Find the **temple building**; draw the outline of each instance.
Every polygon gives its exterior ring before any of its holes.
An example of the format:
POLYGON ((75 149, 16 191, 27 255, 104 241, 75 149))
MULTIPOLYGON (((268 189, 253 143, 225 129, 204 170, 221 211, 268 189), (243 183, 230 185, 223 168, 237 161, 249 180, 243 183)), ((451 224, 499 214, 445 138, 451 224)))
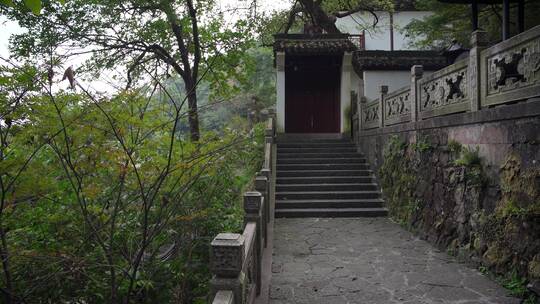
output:
POLYGON ((347 133, 348 114, 358 98, 369 100, 377 98, 379 86, 385 84, 391 91, 410 84, 410 67, 416 64, 424 65, 426 75, 447 65, 447 59, 438 52, 416 50, 412 48, 413 38, 404 34, 401 30, 414 19, 420 19, 431 13, 415 10, 411 5, 401 5, 392 13, 381 11, 374 12, 379 20, 373 28, 369 25, 374 23, 374 16, 367 12, 359 12, 337 20, 336 25, 344 34, 315 34, 311 33, 279 34, 275 35, 274 47, 277 75, 277 130, 281 133, 347 133))

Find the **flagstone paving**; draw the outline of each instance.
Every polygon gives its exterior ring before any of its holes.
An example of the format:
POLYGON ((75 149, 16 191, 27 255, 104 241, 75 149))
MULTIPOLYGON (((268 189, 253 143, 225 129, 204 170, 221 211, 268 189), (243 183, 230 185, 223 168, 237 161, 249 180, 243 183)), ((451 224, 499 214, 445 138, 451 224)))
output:
POLYGON ((284 218, 275 220, 272 274, 269 304, 288 303, 330 303, 334 304, 347 303, 378 304, 395 303, 409 303, 413 304, 444 303, 474 304, 519 303, 518 299, 509 296, 506 290, 477 271, 457 262, 449 255, 436 249, 425 241, 421 240, 386 218, 284 218))

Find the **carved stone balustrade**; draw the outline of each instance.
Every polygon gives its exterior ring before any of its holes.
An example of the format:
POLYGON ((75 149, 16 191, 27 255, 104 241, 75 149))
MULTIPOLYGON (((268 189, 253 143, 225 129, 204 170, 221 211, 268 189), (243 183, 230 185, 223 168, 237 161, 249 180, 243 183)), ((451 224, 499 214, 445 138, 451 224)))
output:
POLYGON ((363 108, 361 113, 362 127, 365 130, 379 127, 380 121, 380 103, 378 98, 374 100, 366 103, 363 108))
POLYGON ((495 45, 482 51, 480 57, 480 63, 482 84, 481 89, 481 106, 484 107, 540 96, 540 25, 495 45))
POLYGON ((384 100, 384 125, 386 126, 399 123, 407 122, 411 121, 411 100, 412 100, 410 87, 408 86, 402 88, 387 95, 384 100))
MULTIPOLYGON (((469 58, 465 58, 431 74, 425 76, 422 66, 416 65, 411 67, 411 85, 389 93, 382 91, 385 86, 381 86, 379 98, 369 102, 359 102, 360 119, 352 121, 360 126, 352 126, 359 129, 359 133, 367 130, 423 120, 435 117, 465 112, 473 112, 498 105, 530 100, 538 101, 540 97, 540 25, 488 48, 487 43, 487 33, 479 29, 471 34, 471 49, 469 53, 469 58)), ((360 100, 365 99, 363 95, 360 100)))
POLYGON ((418 84, 419 88, 418 113, 420 119, 424 119, 432 117, 466 111, 470 109, 469 91, 468 84, 469 80, 468 75, 468 60, 462 60, 447 67, 422 78, 418 84))

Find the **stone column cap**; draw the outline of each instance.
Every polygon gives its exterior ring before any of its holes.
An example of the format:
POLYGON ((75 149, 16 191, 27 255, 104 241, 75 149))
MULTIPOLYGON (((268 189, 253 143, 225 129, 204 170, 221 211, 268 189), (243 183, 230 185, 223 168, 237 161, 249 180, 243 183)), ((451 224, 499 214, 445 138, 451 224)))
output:
POLYGON ((414 76, 419 77, 423 75, 423 66, 421 65, 413 65, 411 68, 411 72, 412 76, 414 76))
POLYGON ((211 246, 243 246, 244 242, 244 238, 241 234, 235 233, 220 233, 211 241, 211 246))
POLYGON ((473 47, 478 46, 483 47, 487 46, 489 42, 488 38, 488 34, 486 31, 482 30, 477 30, 473 32, 472 31, 470 40, 472 48, 473 47))
POLYGON ((255 179, 255 186, 256 190, 261 190, 265 191, 267 186, 268 179, 267 177, 262 175, 257 175, 255 179))
POLYGON ((235 233, 220 233, 211 241, 211 251, 210 268, 213 274, 223 277, 236 277, 241 273, 245 258, 245 238, 243 235, 235 233))
POLYGON ((244 193, 244 208, 247 214, 248 213, 256 213, 260 211, 262 202, 262 195, 260 192, 256 191, 250 191, 244 193))

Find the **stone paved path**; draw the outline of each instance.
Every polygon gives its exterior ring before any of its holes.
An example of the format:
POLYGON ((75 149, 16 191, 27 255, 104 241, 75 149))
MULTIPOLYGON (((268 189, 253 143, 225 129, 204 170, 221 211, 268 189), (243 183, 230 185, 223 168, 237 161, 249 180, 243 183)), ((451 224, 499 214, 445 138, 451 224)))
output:
POLYGON ((426 303, 458 303, 462 304, 499 303, 519 303, 520 301, 507 295, 507 291, 476 271, 454 261, 452 257, 434 248, 385 218, 341 218, 332 219, 298 218, 290 219, 284 218, 275 220, 273 263, 270 296, 270 303, 328 303, 332 304, 349 303, 376 304, 397 303, 421 304, 426 303))

